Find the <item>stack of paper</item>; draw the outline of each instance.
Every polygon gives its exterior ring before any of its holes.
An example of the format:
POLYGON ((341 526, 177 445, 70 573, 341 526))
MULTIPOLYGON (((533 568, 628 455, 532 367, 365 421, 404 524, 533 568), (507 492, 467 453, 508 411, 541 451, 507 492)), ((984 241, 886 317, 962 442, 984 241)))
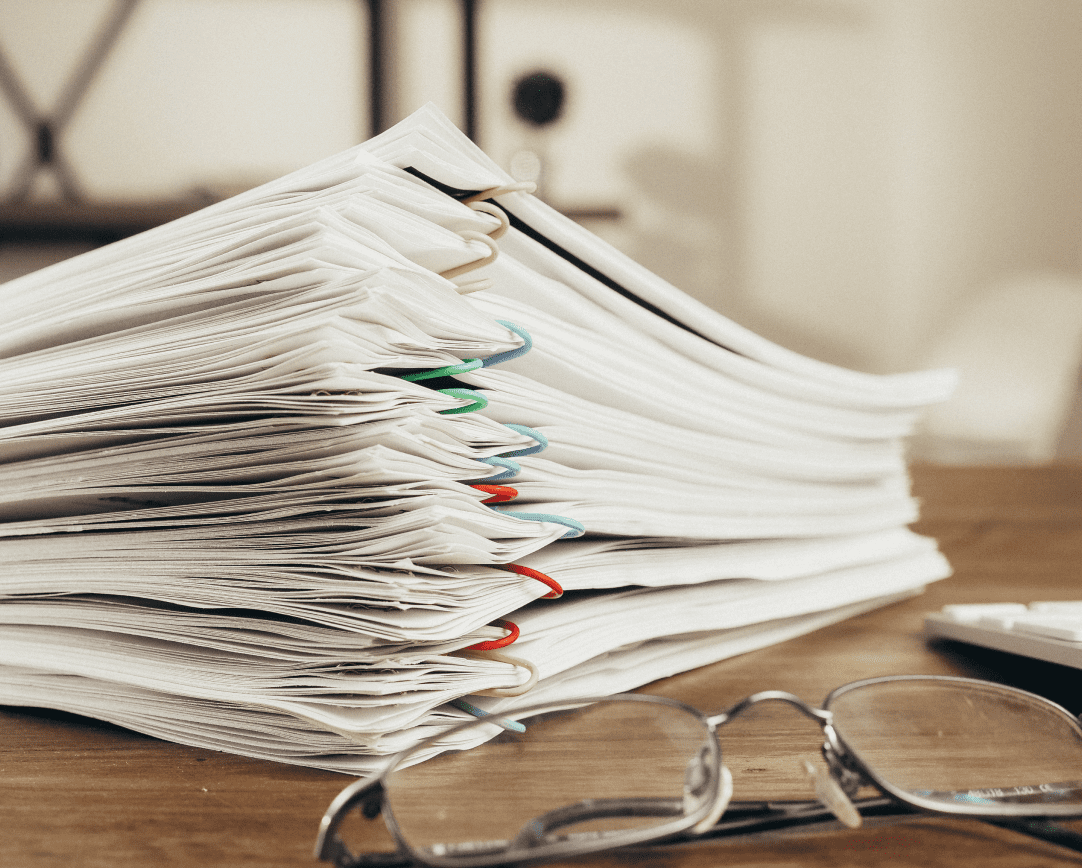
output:
POLYGON ((0 348, 0 703, 66 708, 177 741, 303 764, 363 773, 381 757, 482 708, 631 689, 668 674, 781 640, 910 594, 949 572, 934 544, 905 528, 916 516, 901 446, 923 406, 946 397, 951 377, 939 372, 877 378, 824 365, 771 344, 679 293, 522 190, 433 109, 426 109, 367 145, 163 227, 0 286, 7 321, 0 348))

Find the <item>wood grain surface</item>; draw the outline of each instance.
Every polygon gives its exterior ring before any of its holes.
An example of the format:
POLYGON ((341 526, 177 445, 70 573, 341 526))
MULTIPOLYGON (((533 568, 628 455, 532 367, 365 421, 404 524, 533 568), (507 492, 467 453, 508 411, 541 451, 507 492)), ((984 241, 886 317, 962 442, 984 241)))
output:
MULTIPOLYGON (((254 760, 162 742, 114 726, 62 713, 24 709, 0 709, 0 864, 3 868, 169 866, 316 866, 311 854, 317 823, 327 804, 350 779, 340 775, 254 760)), ((644 691, 679 698, 705 710, 718 710, 759 689, 789 690, 817 704, 833 687, 856 679, 887 674, 960 674, 1014 684, 1057 700, 1076 714, 1082 711, 1082 672, 1049 664, 1023 663, 1007 655, 927 640, 922 633, 923 615, 949 602, 1082 599, 1082 468, 1064 466, 1034 469, 914 468, 914 487, 923 504, 918 530, 938 538, 956 573, 921 596, 794 640, 651 684, 644 691)), ((617 853, 577 861, 599 866, 633 864, 671 868, 761 866, 1056 866, 1082 864, 1082 856, 973 821, 921 818, 848 831, 823 830, 617 853)), ((797 767, 800 757, 818 755, 817 727, 785 707, 762 708, 723 729, 723 748, 735 778, 737 798, 798 795, 808 792, 797 767)))

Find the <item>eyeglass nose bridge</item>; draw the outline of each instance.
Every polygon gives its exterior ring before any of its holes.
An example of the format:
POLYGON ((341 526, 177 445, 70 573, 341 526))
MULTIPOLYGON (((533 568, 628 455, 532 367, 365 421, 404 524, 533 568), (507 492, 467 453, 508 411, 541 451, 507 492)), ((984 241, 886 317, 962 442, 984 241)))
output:
POLYGON ((838 737, 833 725, 833 714, 828 710, 810 705, 794 694, 784 691, 770 690, 752 694, 729 709, 707 718, 708 723, 715 729, 729 722, 759 703, 771 701, 779 701, 790 705, 820 725, 824 736, 821 752, 831 774, 848 797, 852 796, 868 779, 863 770, 853 759, 838 737))
POLYGON ((727 710, 707 717, 708 724, 713 727, 719 727, 729 722, 742 714, 754 706, 763 702, 778 701, 786 703, 793 706, 807 717, 817 722, 824 729, 830 726, 833 721, 833 716, 830 711, 812 706, 794 694, 785 691, 769 690, 755 693, 742 700, 727 710))

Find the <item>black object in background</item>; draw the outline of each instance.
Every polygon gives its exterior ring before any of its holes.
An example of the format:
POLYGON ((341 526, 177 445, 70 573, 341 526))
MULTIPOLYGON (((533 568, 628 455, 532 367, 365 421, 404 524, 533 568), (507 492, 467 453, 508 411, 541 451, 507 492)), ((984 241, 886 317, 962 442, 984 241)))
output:
POLYGON ((525 122, 540 127, 554 123, 562 114, 566 98, 566 89, 563 81, 553 74, 543 71, 537 71, 525 75, 516 82, 512 91, 512 100, 516 115, 525 122))
POLYGON ((929 641, 929 647, 963 669, 965 675, 1008 685, 1037 694, 1061 705, 1073 714, 1082 716, 1082 670, 1054 663, 952 640, 935 638, 929 641))

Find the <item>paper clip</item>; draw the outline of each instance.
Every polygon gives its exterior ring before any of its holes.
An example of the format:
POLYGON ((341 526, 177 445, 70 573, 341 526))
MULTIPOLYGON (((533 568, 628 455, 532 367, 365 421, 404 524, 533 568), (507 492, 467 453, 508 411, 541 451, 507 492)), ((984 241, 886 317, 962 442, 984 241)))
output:
POLYGON ((570 529, 560 539, 571 539, 579 537, 585 534, 585 527, 581 522, 568 517, 551 514, 539 513, 519 512, 501 508, 497 506, 489 507, 500 513, 525 520, 560 524, 570 529))
POLYGON ((489 248, 488 254, 484 257, 447 270, 440 273, 440 276, 449 279, 457 277, 488 265, 495 261, 499 254, 499 247, 489 235, 471 230, 465 230, 457 234, 468 242, 479 241, 489 248))
POLYGON ((475 370, 484 366, 481 359, 464 359, 461 363, 430 370, 421 371, 400 375, 401 379, 414 382, 435 378, 453 376, 475 370))
POLYGON ((483 484, 472 484, 471 487, 483 492, 492 495, 488 498, 480 502, 483 504, 488 505, 499 503, 508 502, 515 499, 518 495, 517 489, 507 486, 483 484))
POLYGON ((521 347, 491 356, 482 360, 484 367, 488 367, 520 357, 530 351, 533 345, 532 338, 526 330, 515 324, 504 320, 496 321, 523 339, 524 343, 521 347))
POLYGON ((526 727, 519 722, 498 716, 477 707, 462 698, 457 698, 447 703, 452 706, 468 713, 478 718, 486 718, 492 723, 512 732, 522 733, 526 732, 526 727))
POLYGON ((492 289, 495 284, 492 278, 484 277, 468 283, 456 284, 455 288, 459 295, 465 295, 485 290, 492 289))
POLYGON ((489 457, 477 459, 480 463, 482 463, 505 468, 503 472, 485 478, 478 482, 482 484, 503 481, 514 477, 521 472, 521 466, 515 462, 501 457, 489 457))
POLYGON ((547 439, 543 434, 536 430, 523 425, 510 423, 506 423, 505 426, 519 433, 532 438, 536 441, 536 445, 513 451, 501 453, 501 457, 508 458, 521 457, 538 453, 542 451, 548 447, 549 443, 547 439))
POLYGON ((458 414, 472 412, 485 408, 488 404, 488 400, 481 393, 471 389, 461 388, 449 388, 438 390, 440 393, 464 400, 472 401, 472 403, 466 406, 446 409, 437 412, 444 415, 458 414))
POLYGON ((485 213, 495 217, 500 221, 500 225, 487 235, 492 239, 497 240, 503 236, 510 228, 510 220, 506 212, 501 208, 493 203, 479 200, 466 203, 474 211, 485 213))
POLYGON ((521 181, 486 189, 463 199, 461 201, 468 205, 480 201, 491 199, 509 193, 522 192, 531 194, 536 192, 537 186, 534 182, 526 181, 521 181))
POLYGON ((468 646, 463 650, 472 651, 487 651, 499 649, 505 647, 514 643, 520 635, 520 631, 517 625, 510 621, 502 619, 497 619, 492 623, 496 626, 506 629, 509 633, 500 639, 484 641, 468 646))
POLYGON ((499 651, 492 650, 472 651, 468 649, 464 649, 457 654, 480 659, 488 659, 525 669, 530 673, 529 679, 522 684, 511 688, 492 688, 475 691, 473 695, 480 696, 503 697, 512 697, 521 695, 529 691, 539 681, 539 672, 536 666, 530 661, 504 654, 499 651))
POLYGON ((545 574, 531 568, 516 564, 506 564, 502 565, 497 565, 496 568, 506 570, 538 581, 549 587, 551 591, 539 599, 556 599, 562 596, 564 592, 562 586, 551 577, 545 574))
POLYGON ((513 457, 519 457, 539 452, 548 447, 547 438, 539 432, 525 426, 513 424, 505 425, 517 432, 533 438, 537 441, 537 445, 504 453, 499 456, 475 459, 482 463, 505 468, 503 473, 487 477, 474 483, 467 483, 475 486, 508 480, 518 475, 522 468, 517 462, 509 460, 513 457))

